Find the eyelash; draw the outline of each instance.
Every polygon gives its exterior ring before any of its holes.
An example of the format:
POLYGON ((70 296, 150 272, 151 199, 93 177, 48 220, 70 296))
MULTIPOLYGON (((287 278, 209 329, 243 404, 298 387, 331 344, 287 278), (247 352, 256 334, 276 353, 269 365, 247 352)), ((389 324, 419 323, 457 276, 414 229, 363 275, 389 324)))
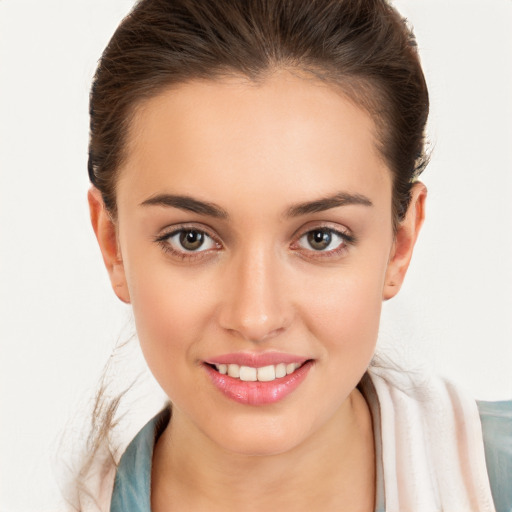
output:
MULTIPOLYGON (((167 253, 181 260, 194 261, 208 256, 211 251, 217 251, 222 248, 222 244, 219 239, 204 229, 193 226, 181 225, 170 231, 156 237, 155 242, 159 244, 165 253, 167 253), (171 245, 169 239, 187 233, 195 233, 209 238, 214 247, 196 251, 183 248, 182 250, 176 249, 171 245)), ((327 226, 316 226, 302 232, 290 246, 292 250, 300 252, 305 251, 309 254, 303 257, 319 259, 324 258, 334 258, 342 254, 348 250, 348 246, 355 245, 357 241, 355 237, 347 232, 327 226), (335 248, 328 251, 302 248, 299 244, 302 239, 308 235, 315 232, 321 232, 325 234, 335 235, 341 239, 340 244, 335 248)))

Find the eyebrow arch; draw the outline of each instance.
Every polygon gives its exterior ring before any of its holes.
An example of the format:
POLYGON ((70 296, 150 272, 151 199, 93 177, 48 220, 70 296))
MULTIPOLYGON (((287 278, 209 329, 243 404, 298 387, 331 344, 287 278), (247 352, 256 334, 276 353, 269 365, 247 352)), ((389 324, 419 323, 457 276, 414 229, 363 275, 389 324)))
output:
POLYGON ((226 219, 229 217, 227 212, 219 206, 213 203, 201 201, 184 195, 159 194, 149 198, 141 203, 141 206, 150 206, 154 205, 167 207, 171 207, 204 215, 222 219, 226 219))
POLYGON ((350 194, 343 191, 332 196, 309 202, 300 203, 292 206, 286 211, 286 217, 296 217, 307 214, 319 212, 342 206, 351 205, 361 205, 369 207, 373 207, 373 204, 369 198, 360 194, 350 194))

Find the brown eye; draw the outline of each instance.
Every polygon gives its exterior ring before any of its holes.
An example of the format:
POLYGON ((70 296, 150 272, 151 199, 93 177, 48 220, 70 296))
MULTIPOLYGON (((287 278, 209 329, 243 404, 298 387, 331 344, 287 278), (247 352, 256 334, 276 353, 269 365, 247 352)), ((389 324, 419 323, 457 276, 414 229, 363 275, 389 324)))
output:
POLYGON ((330 231, 324 230, 315 230, 307 233, 307 240, 311 248, 315 250, 320 250, 318 251, 325 250, 329 246, 332 240, 332 235, 330 231))
POLYGON ((169 248, 174 252, 183 254, 196 252, 199 253, 213 249, 218 248, 218 244, 213 239, 213 238, 203 231, 196 229, 188 229, 180 229, 169 235, 162 236, 158 241, 166 247, 169 248))
POLYGON ((199 249, 203 244, 205 240, 205 235, 203 232, 192 230, 185 231, 181 231, 179 235, 179 241, 181 245, 185 250, 190 251, 195 251, 199 249))
POLYGON ((350 243, 350 237, 330 228, 320 228, 309 231, 300 237, 298 244, 301 248, 318 252, 330 252, 340 248, 350 243))

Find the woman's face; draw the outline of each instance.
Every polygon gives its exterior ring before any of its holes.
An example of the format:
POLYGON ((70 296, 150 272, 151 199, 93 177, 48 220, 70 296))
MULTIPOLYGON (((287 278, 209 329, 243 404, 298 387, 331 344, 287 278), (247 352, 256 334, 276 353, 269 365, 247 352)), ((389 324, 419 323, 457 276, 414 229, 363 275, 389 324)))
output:
POLYGON ((131 127, 126 163, 121 168, 117 191, 118 215, 115 236, 119 251, 110 268, 114 286, 121 299, 131 302, 142 349, 152 372, 174 405, 173 420, 229 451, 248 454, 280 453, 297 446, 335 422, 347 407, 348 399, 369 364, 376 343, 382 300, 394 294, 387 281, 396 279, 391 211, 391 176, 376 147, 375 128, 370 117, 332 87, 282 71, 259 85, 239 79, 187 83, 150 99, 138 109, 131 127))

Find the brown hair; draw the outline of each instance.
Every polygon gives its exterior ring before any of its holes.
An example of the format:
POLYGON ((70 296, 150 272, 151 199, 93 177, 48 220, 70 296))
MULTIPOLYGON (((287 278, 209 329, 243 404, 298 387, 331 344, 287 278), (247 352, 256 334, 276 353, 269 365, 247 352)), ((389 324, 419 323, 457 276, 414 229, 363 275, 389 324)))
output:
POLYGON ((125 152, 125 145, 131 118, 137 105, 173 85, 196 79, 214 79, 236 74, 257 82, 276 69, 288 68, 307 72, 324 81, 339 86, 346 95, 371 114, 377 126, 379 149, 393 175, 393 219, 396 226, 406 212, 409 201, 411 184, 425 166, 424 131, 428 113, 428 92, 416 49, 415 40, 405 21, 385 0, 140 0, 119 26, 104 52, 95 75, 90 98, 90 137, 88 169, 91 182, 101 191, 107 209, 116 216, 116 180, 125 152))

